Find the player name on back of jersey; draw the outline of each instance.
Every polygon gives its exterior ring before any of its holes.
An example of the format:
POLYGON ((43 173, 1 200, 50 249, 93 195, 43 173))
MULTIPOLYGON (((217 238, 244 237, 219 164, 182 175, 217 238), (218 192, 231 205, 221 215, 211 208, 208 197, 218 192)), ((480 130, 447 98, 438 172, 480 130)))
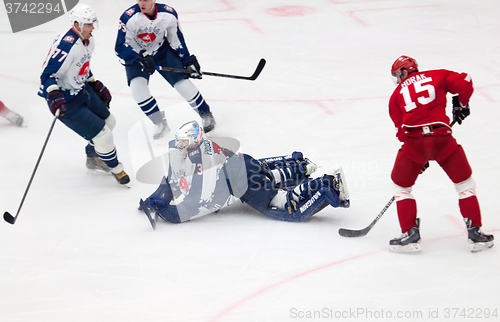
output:
POLYGON ((422 72, 422 74, 418 74, 413 76, 410 76, 404 80, 401 84, 402 87, 405 87, 417 82, 421 81, 425 79, 428 79, 428 81, 432 81, 432 78, 428 77, 430 78, 426 77, 422 72))

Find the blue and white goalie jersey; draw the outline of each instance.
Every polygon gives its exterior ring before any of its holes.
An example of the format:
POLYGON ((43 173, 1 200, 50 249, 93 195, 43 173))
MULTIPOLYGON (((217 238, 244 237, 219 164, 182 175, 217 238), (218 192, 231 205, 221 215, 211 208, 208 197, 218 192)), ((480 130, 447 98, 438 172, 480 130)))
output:
POLYGON ((44 98, 47 98, 47 90, 53 88, 57 89, 57 86, 63 92, 66 100, 70 101, 73 97, 77 95, 84 86, 88 78, 92 76, 90 69, 90 62, 94 49, 95 45, 93 37, 85 41, 85 45, 76 32, 72 29, 67 32, 58 36, 54 41, 47 57, 42 67, 41 84, 38 95, 44 98))
POLYGON ((181 222, 189 220, 215 211, 221 208, 228 199, 230 195, 225 176, 222 170, 227 158, 225 151, 214 142, 203 137, 201 144, 197 148, 187 151, 184 156, 181 151, 174 146, 174 141, 170 142, 169 157, 170 168, 169 169, 168 182, 172 190, 181 222))
POLYGON ((178 22, 178 17, 176 11, 170 6, 163 4, 156 4, 156 11, 155 16, 152 20, 145 14, 141 12, 140 7, 136 4, 125 11, 120 18, 118 29, 118 34, 115 47, 115 51, 122 64, 129 65, 135 61, 140 51, 144 49, 150 56, 161 55, 170 47, 175 51, 182 61, 187 60, 190 55, 184 40, 183 35, 178 22))

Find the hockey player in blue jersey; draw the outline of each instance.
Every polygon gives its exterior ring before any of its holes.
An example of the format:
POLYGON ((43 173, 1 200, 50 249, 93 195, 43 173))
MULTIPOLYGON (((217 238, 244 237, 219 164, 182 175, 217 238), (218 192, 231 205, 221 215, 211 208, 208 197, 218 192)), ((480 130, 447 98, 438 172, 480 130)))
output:
POLYGON ((265 215, 274 219, 292 222, 303 222, 327 206, 348 208, 350 204, 348 192, 341 168, 314 179, 309 176, 317 169, 315 164, 303 157, 302 153, 296 152, 289 156, 261 159, 257 160, 246 154, 236 154, 222 148, 212 141, 206 138, 197 122, 191 121, 180 127, 175 134, 175 140, 170 142, 168 176, 164 177, 158 189, 145 201, 141 199, 139 209, 144 210, 155 230, 158 217, 172 223, 181 223, 218 210, 237 198, 265 215))
POLYGON ((109 111, 109 105, 112 97, 106 86, 94 77, 90 68, 90 62, 95 45, 92 33, 98 26, 98 22, 96 14, 92 8, 83 4, 77 4, 70 13, 71 29, 65 33, 59 35, 54 41, 44 63, 41 78, 41 84, 38 94, 46 100, 51 112, 58 117, 61 122, 88 141, 86 148, 87 160, 86 164, 88 169, 110 172, 120 184, 127 184, 130 180, 118 158, 112 132, 116 122, 114 117, 109 111))
POLYGON ((156 70, 156 66, 164 66, 178 68, 186 68, 191 74, 166 71, 158 71, 163 78, 185 99, 201 118, 204 130, 207 133, 213 129, 216 123, 208 105, 199 91, 188 77, 202 79, 202 74, 196 56, 190 54, 186 45, 183 34, 180 28, 177 13, 172 7, 164 4, 157 4, 155 0, 138 0, 136 4, 126 10, 120 18, 115 49, 116 54, 126 69, 127 79, 134 100, 155 125, 154 139, 160 139, 170 130, 162 112, 160 112, 156 99, 152 96, 149 90, 149 78, 156 70))

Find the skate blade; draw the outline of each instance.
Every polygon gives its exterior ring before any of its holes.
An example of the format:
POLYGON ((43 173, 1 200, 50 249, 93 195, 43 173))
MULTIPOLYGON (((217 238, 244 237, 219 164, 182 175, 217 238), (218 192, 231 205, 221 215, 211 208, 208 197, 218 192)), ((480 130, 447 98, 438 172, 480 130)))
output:
POLYGON ((486 242, 481 242, 475 243, 470 240, 469 239, 469 243, 471 247, 471 252, 475 253, 478 252, 488 249, 494 246, 494 241, 486 242))
POLYGON ((96 175, 110 175, 113 174, 109 171, 107 171, 99 169, 88 169, 87 167, 87 174, 96 175))
POLYGON ((411 243, 403 246, 399 245, 390 245, 389 250, 390 252, 399 253, 416 253, 421 251, 421 247, 420 244, 416 243, 411 243))

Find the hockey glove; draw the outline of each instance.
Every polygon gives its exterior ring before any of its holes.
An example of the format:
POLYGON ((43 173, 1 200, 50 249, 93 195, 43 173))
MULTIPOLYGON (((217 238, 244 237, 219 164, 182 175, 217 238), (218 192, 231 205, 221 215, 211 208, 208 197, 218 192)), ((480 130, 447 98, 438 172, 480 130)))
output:
POLYGON ((53 115, 56 115, 57 110, 59 110, 59 114, 58 118, 62 118, 67 110, 66 102, 63 93, 59 90, 54 90, 49 93, 48 92, 47 98, 48 104, 49 102, 50 109, 53 115))
POLYGON ((453 121, 459 124, 461 124, 464 119, 470 114, 470 110, 468 102, 466 106, 463 106, 459 100, 458 96, 454 96, 452 99, 453 107, 453 121))
POLYGON ((146 52, 145 50, 141 50, 136 60, 142 65, 142 71, 149 74, 153 74, 154 73, 156 69, 156 65, 152 57, 152 56, 149 55, 144 52, 146 52))
POLYGON ((202 79, 202 75, 201 68, 199 64, 195 55, 191 55, 185 63, 185 67, 190 73, 190 77, 193 78, 202 79))
POLYGON ((99 96, 109 109, 109 104, 112 98, 110 92, 106 86, 104 86, 102 82, 98 80, 94 81, 89 81, 88 83, 92 88, 97 95, 99 96))

